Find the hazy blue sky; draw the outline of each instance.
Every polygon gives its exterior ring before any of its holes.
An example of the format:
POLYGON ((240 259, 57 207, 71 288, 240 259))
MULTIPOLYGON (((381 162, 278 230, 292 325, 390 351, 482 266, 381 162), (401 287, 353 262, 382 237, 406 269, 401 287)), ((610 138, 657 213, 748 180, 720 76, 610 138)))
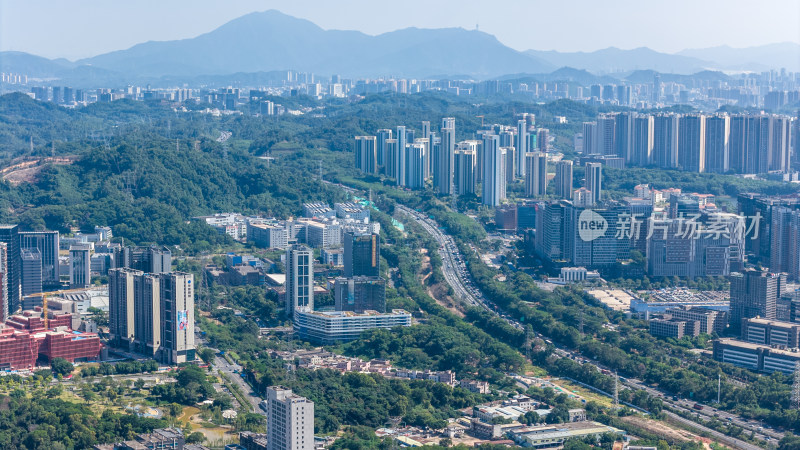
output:
POLYGON ((287 14, 307 19, 326 29, 352 29, 375 34, 413 26, 424 28, 451 27, 474 28, 478 23, 480 30, 493 34, 503 43, 518 50, 530 49, 570 51, 590 51, 611 46, 630 48, 644 46, 667 52, 727 44, 734 47, 745 47, 785 41, 800 42, 800 0, 523 0, 271 0, 120 0, 0 0, 0 50, 19 50, 50 57, 80 58, 129 47, 146 40, 167 40, 193 37, 213 29, 232 19, 250 12, 277 9, 287 14))

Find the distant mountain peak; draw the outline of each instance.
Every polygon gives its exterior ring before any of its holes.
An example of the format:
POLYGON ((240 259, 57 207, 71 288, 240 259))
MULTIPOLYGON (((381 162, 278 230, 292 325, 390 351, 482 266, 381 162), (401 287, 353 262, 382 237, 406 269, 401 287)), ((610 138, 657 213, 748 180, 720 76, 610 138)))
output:
POLYGON ((245 14, 197 37, 168 41, 149 41, 124 49, 73 62, 61 59, 50 60, 19 52, 0 52, 0 64, 4 70, 27 74, 35 77, 85 80, 88 72, 93 80, 123 80, 133 82, 163 78, 171 79, 294 70, 315 73, 322 76, 336 74, 352 77, 371 77, 389 74, 406 77, 429 77, 436 74, 460 74, 479 79, 497 78, 506 74, 539 74, 543 79, 552 76, 588 81, 602 79, 597 74, 613 74, 618 79, 637 71, 650 70, 668 74, 691 74, 706 70, 760 70, 783 67, 800 72, 800 43, 780 43, 744 49, 721 46, 705 49, 688 49, 676 54, 662 53, 646 47, 623 49, 613 46, 590 52, 527 51, 520 52, 503 45, 495 36, 476 29, 450 28, 431 29, 411 27, 372 36, 359 31, 326 30, 308 20, 291 16, 275 9, 245 14))
POLYGON ((405 76, 421 77, 436 73, 467 73, 480 78, 495 76, 514 71, 545 71, 553 69, 548 64, 504 46, 494 36, 481 31, 458 28, 430 29, 408 28, 372 36, 357 31, 325 30, 310 21, 293 17, 276 10, 253 13, 234 19, 211 31, 191 39, 143 43, 126 50, 113 52, 86 59, 82 63, 120 72, 148 76, 215 74, 280 70, 295 70, 313 72, 322 75, 373 76, 389 73, 405 76))

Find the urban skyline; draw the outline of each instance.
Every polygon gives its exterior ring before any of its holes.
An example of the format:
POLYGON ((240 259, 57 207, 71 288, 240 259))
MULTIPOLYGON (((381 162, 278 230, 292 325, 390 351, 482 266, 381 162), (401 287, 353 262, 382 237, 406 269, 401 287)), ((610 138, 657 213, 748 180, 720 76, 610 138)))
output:
POLYGON ((74 63, 0 51, 0 382, 0 448, 256 450, 425 447, 434 449, 499 447, 687 450, 708 446, 748 450, 800 448, 800 57, 800 44, 698 49, 714 42, 764 42, 797 29, 800 5, 786 1, 676 2, 665 5, 636 1, 543 3, 503 0, 491 5, 450 1, 421 3, 288 1, 99 3, 0 2, 0 49, 20 42, 52 52, 117 47, 137 38, 184 40, 151 42, 74 63), (695 47, 674 55, 639 49, 580 52, 517 51, 527 42, 568 49, 642 43, 661 50, 695 47), (93 46, 75 44, 93 36, 93 46))

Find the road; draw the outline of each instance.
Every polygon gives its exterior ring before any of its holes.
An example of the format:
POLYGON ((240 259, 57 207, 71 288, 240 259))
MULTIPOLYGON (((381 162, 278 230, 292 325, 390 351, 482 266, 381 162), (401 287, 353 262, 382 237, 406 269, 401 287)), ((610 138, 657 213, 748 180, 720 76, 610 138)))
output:
POLYGON ((235 363, 229 363, 226 358, 220 355, 219 350, 209 347, 206 341, 202 336, 200 330, 196 327, 195 329, 196 333, 195 338, 197 343, 209 348, 215 352, 214 369, 221 373, 225 374, 229 379, 239 387, 253 408, 253 412, 266 415, 260 406, 261 401, 263 400, 243 378, 240 374, 243 373, 243 368, 239 365, 235 363))
MULTIPOLYGON (((442 271, 446 281, 451 286, 457 297, 469 305, 481 307, 493 313, 518 330, 524 330, 523 324, 510 317, 485 297, 470 279, 463 257, 451 236, 444 233, 435 221, 424 214, 404 206, 397 204, 396 209, 411 218, 436 240, 439 246, 439 253, 443 260, 442 271)), ((757 422, 747 420, 735 414, 719 411, 706 405, 699 411, 693 408, 695 403, 684 399, 674 400, 669 393, 648 385, 638 379, 621 379, 620 384, 634 390, 644 390, 654 397, 660 397, 666 405, 676 410, 703 416, 707 420, 715 418, 721 421, 729 421, 747 431, 754 431, 756 438, 761 440, 782 439, 783 433, 762 428, 757 422)), ((680 421, 699 429, 706 430, 721 441, 738 448, 749 449, 760 448, 741 440, 733 438, 712 430, 700 424, 676 415, 680 421)), ((556 348, 555 355, 572 359, 581 364, 593 364, 601 370, 611 370, 598 362, 586 357, 575 351, 564 348, 554 344, 556 348)), ((552 344, 550 340, 536 332, 536 336, 552 344)))
POLYGON ((664 411, 664 413, 672 419, 687 426, 707 433, 720 442, 727 445, 745 450, 760 450, 761 447, 731 437, 692 421, 670 411, 664 411))
POLYGON ((452 237, 442 232, 436 222, 423 214, 401 205, 397 205, 396 209, 410 217, 416 222, 430 235, 436 240, 439 247, 439 253, 442 258, 442 271, 446 281, 452 288, 457 298, 469 305, 479 307, 496 314, 511 326, 519 330, 524 330, 523 325, 506 314, 486 298, 483 294, 474 284, 468 274, 464 259, 452 237))
POLYGON ((755 437, 759 439, 769 441, 783 439, 784 433, 762 427, 758 421, 744 419, 741 416, 717 409, 714 406, 702 404, 686 399, 681 399, 675 400, 671 397, 667 397, 665 393, 636 379, 627 379, 625 384, 630 387, 647 391, 651 396, 658 397, 665 397, 661 399, 674 409, 683 412, 701 416, 706 420, 716 419, 722 422, 731 423, 748 431, 755 431, 755 437), (702 410, 694 409, 694 405, 702 406, 702 410))

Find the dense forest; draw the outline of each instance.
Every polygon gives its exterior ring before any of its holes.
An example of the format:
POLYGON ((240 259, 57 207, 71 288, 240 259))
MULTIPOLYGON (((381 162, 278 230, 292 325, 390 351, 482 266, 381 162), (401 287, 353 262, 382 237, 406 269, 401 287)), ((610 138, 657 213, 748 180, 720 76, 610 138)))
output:
POLYGON ((132 414, 117 414, 107 410, 99 416, 87 406, 58 399, 41 398, 29 400, 21 393, 7 397, 0 396, 0 448, 53 449, 87 449, 98 443, 103 443, 134 438, 136 434, 150 431, 154 428, 166 426, 166 421, 153 419, 141 418, 132 414))

